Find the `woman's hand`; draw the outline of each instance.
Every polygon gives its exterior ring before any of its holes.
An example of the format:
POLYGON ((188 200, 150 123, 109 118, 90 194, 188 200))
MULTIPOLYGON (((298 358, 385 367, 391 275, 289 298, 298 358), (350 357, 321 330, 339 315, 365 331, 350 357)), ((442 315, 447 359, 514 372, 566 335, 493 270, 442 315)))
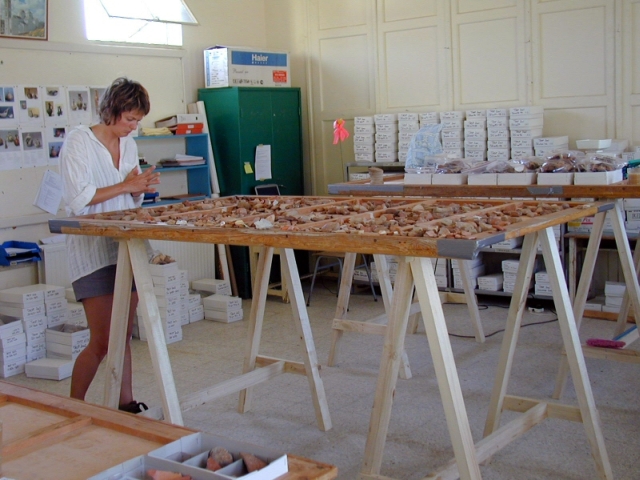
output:
POLYGON ((156 167, 155 166, 151 166, 142 172, 137 168, 134 169, 128 174, 123 183, 127 191, 133 196, 138 196, 147 193, 153 193, 157 190, 152 186, 155 185, 160 184, 160 173, 154 171, 156 167))

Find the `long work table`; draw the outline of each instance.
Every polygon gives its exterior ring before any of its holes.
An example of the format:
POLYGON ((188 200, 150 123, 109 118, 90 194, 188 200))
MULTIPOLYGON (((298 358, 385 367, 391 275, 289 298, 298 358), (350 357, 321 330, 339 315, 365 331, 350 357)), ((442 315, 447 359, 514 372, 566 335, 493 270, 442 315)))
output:
POLYGON ((480 479, 480 463, 546 418, 561 418, 583 423, 599 477, 613 478, 577 332, 576 324, 552 227, 590 215, 602 219, 615 206, 612 201, 585 202, 486 200, 462 198, 436 199, 415 198, 267 197, 237 196, 49 221, 52 233, 108 236, 120 240, 116 284, 105 388, 105 405, 115 406, 118 398, 125 341, 126 322, 132 276, 136 282, 144 326, 167 420, 182 425, 181 411, 229 394, 240 393, 239 412, 250 408, 252 386, 286 372, 307 375, 319 428, 326 431, 332 426, 293 250, 297 249, 399 256, 399 265, 388 311, 388 320, 360 478, 379 479, 385 443, 414 289, 418 298, 454 452, 454 460, 433 475, 442 478, 480 479), (154 239, 261 247, 248 326, 247 346, 242 375, 179 400, 171 370, 143 240, 154 239), (482 247, 524 235, 521 263, 512 300, 483 439, 474 444, 430 257, 473 259, 482 247), (578 406, 507 395, 507 388, 527 293, 532 274, 539 240, 553 291, 568 366, 574 382, 578 406), (271 261, 275 248, 279 249, 290 296, 294 323, 302 341, 303 363, 259 355, 271 261), (523 413, 501 427, 501 413, 506 409, 523 413))

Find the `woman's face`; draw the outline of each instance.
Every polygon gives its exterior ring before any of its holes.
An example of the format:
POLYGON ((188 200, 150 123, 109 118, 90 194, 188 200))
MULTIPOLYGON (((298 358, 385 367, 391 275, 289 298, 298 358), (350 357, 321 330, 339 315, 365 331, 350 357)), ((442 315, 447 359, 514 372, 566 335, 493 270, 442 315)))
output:
POLYGON ((112 126, 116 132, 119 137, 124 137, 129 135, 132 131, 137 130, 139 123, 145 115, 141 111, 136 110, 134 111, 123 112, 119 119, 112 126))

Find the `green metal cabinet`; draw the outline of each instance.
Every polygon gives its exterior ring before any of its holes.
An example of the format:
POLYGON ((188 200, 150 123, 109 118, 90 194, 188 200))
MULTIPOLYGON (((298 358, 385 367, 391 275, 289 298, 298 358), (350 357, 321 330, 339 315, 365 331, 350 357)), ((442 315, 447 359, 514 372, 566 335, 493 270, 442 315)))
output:
MULTIPOLYGON (((254 186, 276 183, 283 195, 302 195, 304 191, 302 159, 301 108, 300 88, 228 87, 199 89, 198 97, 205 105, 221 195, 226 196, 240 194, 255 195, 254 186), (257 145, 271 145, 271 179, 255 180, 255 154, 257 145), (246 164, 251 167, 251 173, 247 173, 246 164)), ((231 256, 239 295, 243 298, 251 298, 249 251, 247 247, 231 247, 231 256)), ((271 272, 279 272, 274 267, 271 272)))
POLYGON ((301 119, 300 88, 275 88, 229 87, 223 88, 200 89, 198 93, 199 99, 205 104, 221 195, 253 194, 255 185, 274 183, 279 184, 282 195, 303 195, 301 119), (256 147, 262 145, 271 145, 271 168, 272 178, 261 181, 256 180, 255 173, 246 173, 245 164, 249 164, 254 172, 256 147))

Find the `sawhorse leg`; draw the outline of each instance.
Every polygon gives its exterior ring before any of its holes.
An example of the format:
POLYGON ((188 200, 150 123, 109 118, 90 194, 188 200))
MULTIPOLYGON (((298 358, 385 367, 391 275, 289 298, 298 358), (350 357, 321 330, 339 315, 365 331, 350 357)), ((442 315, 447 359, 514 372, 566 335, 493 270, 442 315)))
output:
POLYGON ((160 392, 165 420, 174 424, 183 425, 182 415, 170 363, 152 280, 148 268, 148 257, 146 247, 143 241, 138 239, 131 239, 119 243, 117 270, 107 359, 104 404, 112 408, 117 408, 121 385, 128 314, 131 292, 132 272, 135 279, 142 319, 147 336, 151 359, 160 392))
MULTIPOLYGON (((338 345, 345 330, 362 333, 385 335, 386 326, 371 321, 359 322, 347 320, 346 318, 357 254, 353 253, 346 253, 344 260, 338 299, 335 317, 332 323, 332 340, 327 365, 335 367, 338 345)), ((387 260, 385 255, 374 255, 385 312, 389 312, 393 290, 390 279, 387 260)), ((402 356, 402 367, 400 371, 400 377, 404 379, 412 378, 408 357, 403 349, 402 356)))
POLYGON ((395 290, 389 311, 389 321, 386 333, 376 391, 365 450, 365 456, 359 479, 379 479, 383 453, 391 412, 392 403, 400 365, 400 353, 403 349, 415 279, 415 285, 423 317, 428 340, 459 472, 459 477, 465 480, 481 479, 479 468, 453 356, 438 290, 430 260, 426 258, 402 259, 396 277, 395 290))
MULTIPOLYGON (((570 419, 583 423, 599 477, 605 479, 613 478, 611 469, 589 380, 562 266, 552 228, 550 227, 539 233, 545 263, 550 281, 567 359, 574 383, 579 409, 570 419)), ((489 410, 484 432, 485 438, 498 430, 502 410, 514 403, 514 397, 507 397, 506 393, 519 331, 526 300, 526 286, 530 284, 536 253, 536 245, 538 234, 532 233, 525 236, 516 283, 516 288, 513 295, 501 350, 497 376, 491 398, 489 410)), ((549 404, 521 399, 519 403, 537 404, 545 407, 545 415, 563 417, 572 407, 549 404), (557 407, 562 407, 566 412, 556 414, 554 412, 557 407)))
MULTIPOLYGON (((303 341, 304 364, 303 368, 293 363, 285 362, 285 366, 295 373, 301 373, 307 376, 312 395, 317 421, 320 429, 324 431, 331 429, 332 425, 323 384, 320 374, 318 361, 302 289, 295 260, 293 249, 281 249, 280 256, 288 288, 294 324, 300 339, 303 341)), ((259 364, 275 363, 275 359, 264 357, 259 357, 258 353, 262 330, 269 278, 269 274, 274 251, 273 247, 264 247, 260 253, 254 286, 254 293, 249 321, 249 334, 243 370, 244 374, 251 374, 259 364)), ((241 392, 238 408, 240 412, 246 412, 251 408, 252 392, 252 387, 249 386, 241 392)))

